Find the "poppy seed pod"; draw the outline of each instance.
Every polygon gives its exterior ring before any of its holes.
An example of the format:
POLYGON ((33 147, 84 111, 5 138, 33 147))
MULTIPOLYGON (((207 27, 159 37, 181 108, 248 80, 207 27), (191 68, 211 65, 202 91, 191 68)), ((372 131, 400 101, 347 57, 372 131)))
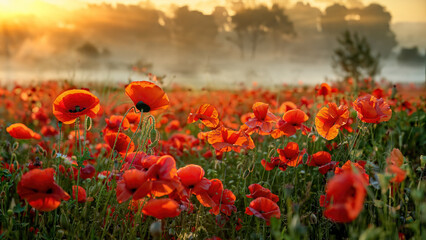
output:
POLYGON ((150 226, 149 231, 151 235, 154 239, 158 239, 161 238, 162 229, 162 225, 161 221, 157 221, 153 222, 150 226))

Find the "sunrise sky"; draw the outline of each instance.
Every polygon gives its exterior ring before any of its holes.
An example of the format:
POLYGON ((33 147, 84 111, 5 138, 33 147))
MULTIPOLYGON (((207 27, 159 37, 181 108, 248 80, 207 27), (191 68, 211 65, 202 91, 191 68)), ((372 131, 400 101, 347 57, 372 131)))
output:
MULTIPOLYGON (((0 0, 0 16, 12 15, 18 13, 27 13, 48 14, 48 12, 52 10, 48 5, 52 5, 66 9, 75 9, 83 7, 88 3, 109 3, 114 4, 118 3, 131 4, 136 4, 142 1, 140 0, 0 0)), ((384 5, 389 10, 393 17, 392 22, 426 22, 426 0, 342 0, 338 1, 332 0, 305 0, 301 2, 309 3, 314 6, 318 7, 323 10, 327 6, 334 2, 361 2, 365 5, 372 3, 378 3, 384 5)), ((177 1, 163 0, 151 0, 150 2, 155 6, 161 8, 167 8, 170 4, 181 5, 188 5, 193 9, 197 9, 209 13, 211 12, 214 6, 226 4, 226 0, 181 0, 177 1)), ((297 2, 297 0, 282 0, 282 2, 288 2, 291 4, 297 2)), ((257 0, 256 2, 272 3, 270 0, 257 0)))

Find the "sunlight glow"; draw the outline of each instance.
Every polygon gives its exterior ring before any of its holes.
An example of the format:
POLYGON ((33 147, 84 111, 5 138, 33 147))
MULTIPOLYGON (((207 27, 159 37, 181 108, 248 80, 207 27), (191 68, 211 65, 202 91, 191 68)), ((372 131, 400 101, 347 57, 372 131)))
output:
POLYGON ((21 14, 47 14, 51 12, 48 7, 47 9, 46 7, 46 3, 40 0, 0 0, 0 11, 1 17, 10 17, 21 14))

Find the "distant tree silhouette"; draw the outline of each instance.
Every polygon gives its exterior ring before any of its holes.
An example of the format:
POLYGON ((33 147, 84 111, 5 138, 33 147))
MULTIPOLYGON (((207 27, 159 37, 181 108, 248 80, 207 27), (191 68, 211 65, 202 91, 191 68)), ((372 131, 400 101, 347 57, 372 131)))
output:
POLYGON ((332 4, 334 5, 328 7, 325 9, 325 13, 321 18, 321 24, 322 30, 325 34, 330 35, 334 38, 335 36, 340 34, 347 30, 348 30, 348 24, 345 18, 348 13, 348 9, 344 6, 339 4, 332 4))
POLYGON ((365 36, 372 47, 376 50, 383 56, 388 56, 391 51, 397 44, 396 37, 390 28, 391 14, 386 11, 384 7, 378 4, 371 4, 366 7, 360 10, 359 13, 360 19, 357 25, 355 25, 354 30, 365 36))
POLYGON ((215 40, 218 33, 218 27, 215 21, 215 18, 211 15, 206 15, 199 11, 189 11, 188 6, 184 6, 179 8, 175 12, 175 16, 173 20, 173 30, 175 37, 177 41, 185 46, 193 47, 196 46, 206 46, 206 44, 212 44, 215 40))
POLYGON ((285 35, 295 35, 294 27, 292 23, 284 12, 284 9, 275 4, 270 10, 265 6, 262 5, 255 8, 246 8, 238 12, 231 18, 234 25, 234 29, 237 35, 237 40, 235 42, 239 47, 243 57, 244 55, 244 47, 245 39, 247 39, 251 47, 251 57, 254 58, 259 43, 265 35, 269 34, 276 39, 284 36, 285 35))
POLYGON ((318 33, 318 20, 321 16, 321 10, 315 7, 312 7, 309 3, 305 4, 301 2, 297 2, 294 6, 286 11, 289 17, 294 24, 294 28, 298 30, 297 31, 298 36, 303 35, 309 35, 318 33))
POLYGON ((345 31, 348 30, 352 32, 357 32, 366 37, 372 48, 383 56, 386 57, 397 44, 395 34, 391 31, 390 26, 391 14, 386 11, 384 7, 378 4, 371 4, 363 8, 353 8, 349 9, 342 5, 335 4, 326 8, 325 13, 321 18, 322 31, 326 34, 334 38, 336 36, 341 34, 345 31))
POLYGON ((379 55, 373 55, 371 51, 370 46, 365 37, 360 37, 357 33, 351 34, 349 31, 345 31, 337 40, 340 46, 334 51, 333 60, 333 67, 343 72, 346 78, 351 77, 354 79, 355 88, 358 84, 361 79, 369 77, 374 77, 379 71, 379 55))
POLYGON ((398 61, 404 64, 424 64, 426 60, 426 55, 423 56, 421 55, 417 46, 410 48, 402 48, 400 52, 397 57, 398 61))
POLYGON ((109 4, 103 4, 98 5, 89 4, 87 9, 79 10, 79 16, 74 22, 76 29, 87 29, 88 39, 94 39, 95 41, 110 42, 136 40, 153 43, 169 38, 169 33, 165 27, 160 24, 160 20, 163 15, 161 11, 154 9, 142 7, 138 5, 133 5, 117 4, 115 7, 109 4))
POLYGON ((100 57, 101 53, 96 47, 96 46, 89 42, 86 42, 81 46, 77 48, 77 52, 82 55, 89 58, 96 58, 100 57))
POLYGON ((214 18, 214 19, 219 31, 222 32, 228 30, 230 23, 229 19, 230 17, 228 12, 226 8, 221 6, 216 6, 212 14, 212 15, 214 18))

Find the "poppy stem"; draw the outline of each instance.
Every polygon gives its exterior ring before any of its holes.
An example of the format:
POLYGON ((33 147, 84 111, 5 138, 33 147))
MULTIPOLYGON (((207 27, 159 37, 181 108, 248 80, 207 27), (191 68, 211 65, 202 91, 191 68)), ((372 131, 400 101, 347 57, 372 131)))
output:
POLYGON ((86 143, 87 129, 88 116, 86 114, 85 116, 84 129, 83 142, 84 146, 83 147, 83 151, 82 153, 84 157, 84 153, 86 149, 85 146, 86 143))
POLYGON ((58 151, 56 152, 61 153, 61 149, 62 133, 62 122, 59 121, 58 124, 59 131, 58 146, 58 151))
POLYGON ((79 156, 82 156, 82 149, 81 149, 82 147, 80 131, 80 118, 77 118, 75 122, 75 136, 77 139, 77 141, 78 145, 76 145, 76 149, 78 147, 79 156))
MULTIPOLYGON (((122 120, 119 125, 115 140, 113 145, 111 151, 109 158, 109 162, 111 162, 112 166, 112 171, 114 171, 114 164, 112 160, 112 158, 114 155, 114 151, 116 144, 118 140, 119 135, 123 122, 122 120)), ((123 116, 123 119, 125 119, 125 118, 130 111, 136 108, 133 106, 130 108, 129 108, 123 116)), ((135 111, 136 113, 136 110, 135 111)), ((126 152, 127 154, 127 151, 126 152)))
MULTIPOLYGON (((140 130, 142 125, 143 119, 142 121, 143 114, 143 110, 141 110, 140 113, 140 117, 139 122, 137 128, 134 133, 133 133, 130 141, 127 147, 126 152, 124 158, 125 159, 126 159, 130 145, 130 143, 132 143, 134 139, 134 138, 139 130, 139 128, 140 130)), ((136 157, 136 155, 135 153, 130 164, 130 167, 128 168, 131 168, 134 160, 136 157)), ((139 144, 138 148, 139 150, 140 145, 139 144)), ((137 154, 138 150, 136 150, 136 152, 137 154)), ((124 164, 124 161, 121 163, 124 164)), ((121 169, 121 166, 120 167, 121 169)))

